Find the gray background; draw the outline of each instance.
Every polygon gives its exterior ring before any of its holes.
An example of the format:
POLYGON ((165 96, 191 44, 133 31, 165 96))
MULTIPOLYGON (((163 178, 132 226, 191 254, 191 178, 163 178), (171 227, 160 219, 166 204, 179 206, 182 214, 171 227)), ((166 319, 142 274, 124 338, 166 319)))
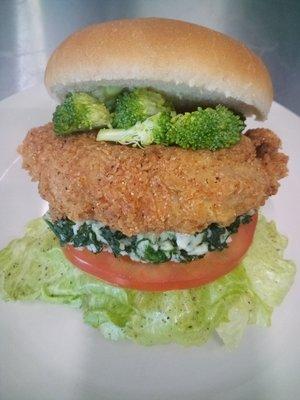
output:
POLYGON ((157 16, 181 19, 205 25, 240 39, 261 56, 269 68, 274 82, 275 100, 300 115, 300 0, 294 0, 179 0, 110 0, 0 0, 0 99, 42 82, 44 70, 48 57, 61 40, 75 30, 88 24, 111 19, 144 16, 157 16))

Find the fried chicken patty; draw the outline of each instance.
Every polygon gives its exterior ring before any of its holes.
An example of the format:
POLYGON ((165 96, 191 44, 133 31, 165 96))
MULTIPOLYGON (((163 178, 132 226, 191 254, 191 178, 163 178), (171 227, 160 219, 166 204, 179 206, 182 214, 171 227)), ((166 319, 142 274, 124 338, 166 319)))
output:
POLYGON ((95 141, 95 134, 86 134, 74 135, 64 139, 55 137, 51 123, 31 130, 18 150, 23 158, 23 167, 28 170, 33 180, 39 182, 39 191, 42 197, 49 202, 53 219, 67 217, 75 221, 91 219, 98 220, 129 236, 138 233, 172 231, 187 233, 194 233, 202 230, 213 222, 225 226, 233 222, 237 216, 263 205, 268 197, 276 193, 279 185, 278 180, 287 174, 287 156, 279 152, 280 140, 272 131, 265 129, 249 130, 235 146, 217 151, 200 150, 196 151, 183 149, 178 147, 167 147, 152 145, 143 149, 95 141))

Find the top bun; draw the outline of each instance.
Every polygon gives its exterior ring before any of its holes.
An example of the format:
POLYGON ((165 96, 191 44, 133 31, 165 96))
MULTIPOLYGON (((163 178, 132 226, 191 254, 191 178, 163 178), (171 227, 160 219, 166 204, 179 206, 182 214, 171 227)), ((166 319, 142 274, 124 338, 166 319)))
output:
POLYGON ((100 86, 141 87, 151 87, 167 94, 176 103, 188 107, 204 104, 224 104, 247 116, 255 115, 259 119, 265 119, 271 106, 273 95, 272 83, 267 69, 261 60, 242 43, 208 28, 177 20, 154 18, 117 20, 89 26, 71 35, 54 51, 47 65, 45 76, 45 84, 51 96, 62 100, 68 91, 90 91, 100 86))

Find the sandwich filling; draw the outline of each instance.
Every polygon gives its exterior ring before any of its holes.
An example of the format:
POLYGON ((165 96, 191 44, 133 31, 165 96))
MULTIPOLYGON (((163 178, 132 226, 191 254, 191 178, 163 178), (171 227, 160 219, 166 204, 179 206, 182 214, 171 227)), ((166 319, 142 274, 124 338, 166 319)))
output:
POLYGON ((222 227, 216 224, 212 224, 202 232, 198 232, 193 235, 173 232, 164 232, 161 234, 149 233, 134 235, 129 237, 119 231, 111 229, 103 223, 93 220, 82 221, 76 223, 68 219, 61 219, 56 221, 52 221, 49 212, 43 217, 63 245, 69 244, 75 247, 85 248, 94 253, 98 253, 102 251, 107 251, 114 254, 114 256, 129 256, 133 261, 158 264, 170 261, 175 262, 189 262, 204 257, 205 254, 212 251, 220 251, 227 247, 231 240, 231 235, 237 232, 240 225, 245 224, 250 222, 254 212, 250 212, 239 217, 230 225, 226 227, 222 227))
POLYGON ((158 92, 147 88, 126 89, 107 87, 90 93, 80 92, 69 93, 53 114, 53 123, 33 130, 29 133, 19 150, 23 157, 23 165, 39 183, 40 195, 50 203, 50 211, 44 218, 62 244, 87 249, 93 253, 105 251, 118 256, 127 256, 133 261, 158 264, 170 261, 180 263, 189 262, 203 257, 209 252, 227 248, 233 234, 237 232, 240 225, 250 222, 253 211, 258 209, 270 195, 275 194, 279 185, 278 180, 286 175, 287 157, 278 151, 281 142, 273 132, 263 129, 251 130, 242 135, 245 124, 243 117, 221 105, 214 107, 202 107, 179 114, 169 98, 158 92))

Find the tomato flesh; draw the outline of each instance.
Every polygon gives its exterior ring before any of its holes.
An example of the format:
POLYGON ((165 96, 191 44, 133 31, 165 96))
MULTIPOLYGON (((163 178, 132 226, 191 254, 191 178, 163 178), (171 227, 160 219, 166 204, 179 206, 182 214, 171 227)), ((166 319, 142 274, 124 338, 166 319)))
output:
POLYGON ((149 264, 134 262, 129 257, 123 256, 116 258, 111 253, 105 252, 94 254, 86 249, 80 250, 68 245, 63 248, 65 256, 76 266, 82 270, 102 280, 114 285, 125 288, 136 289, 144 291, 163 291, 185 289, 196 287, 209 283, 226 274, 233 270, 239 263, 251 245, 257 222, 257 215, 254 215, 250 223, 241 225, 237 233, 232 235, 232 240, 227 248, 221 251, 208 252, 203 258, 187 263, 182 263, 168 262, 160 264, 149 264))

